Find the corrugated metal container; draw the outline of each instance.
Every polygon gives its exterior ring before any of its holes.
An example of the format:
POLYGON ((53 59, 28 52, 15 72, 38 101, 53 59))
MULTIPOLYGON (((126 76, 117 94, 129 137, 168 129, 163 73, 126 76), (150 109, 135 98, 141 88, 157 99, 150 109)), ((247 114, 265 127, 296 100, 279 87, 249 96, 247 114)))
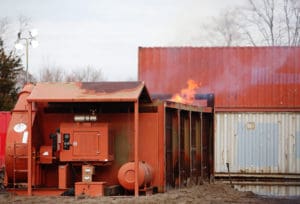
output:
POLYGON ((187 47, 185 48, 139 48, 139 80, 145 81, 148 89, 151 94, 173 94, 177 93, 186 86, 186 82, 190 79, 202 84, 197 93, 215 93, 215 108, 238 108, 243 109, 247 108, 264 109, 279 108, 281 109, 300 108, 300 47, 229 47, 195 48, 187 47))
POLYGON ((5 156, 5 147, 6 135, 9 122, 11 117, 11 113, 9 112, 0 112, 0 169, 5 164, 4 160, 5 156))
POLYGON ((245 174, 249 173, 268 174, 295 174, 300 175, 300 112, 279 112, 261 113, 257 112, 249 113, 229 113, 216 113, 215 116, 214 161, 215 173, 227 173, 226 163, 230 163, 230 171, 234 173, 245 174))

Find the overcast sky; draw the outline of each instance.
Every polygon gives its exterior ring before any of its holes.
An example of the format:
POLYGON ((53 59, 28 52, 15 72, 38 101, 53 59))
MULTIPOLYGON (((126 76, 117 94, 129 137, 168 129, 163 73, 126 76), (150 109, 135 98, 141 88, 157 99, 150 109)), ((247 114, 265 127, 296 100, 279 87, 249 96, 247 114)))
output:
MULTIPOLYGON (((40 45, 37 49, 30 48, 29 53, 29 70, 33 75, 38 76, 39 70, 43 67, 50 65, 57 66, 66 70, 79 69, 88 65, 97 68, 101 68, 106 79, 111 81, 128 80, 137 80, 138 47, 169 46, 197 46, 202 45, 205 40, 201 38, 201 24, 213 16, 217 16, 222 9, 232 7, 243 1, 239 0, 105 0, 0 0, 0 18, 7 17, 16 24, 19 16, 22 15, 31 18, 31 28, 37 28, 39 32, 38 40, 40 45)), ((25 65, 25 58, 22 59, 25 65)))

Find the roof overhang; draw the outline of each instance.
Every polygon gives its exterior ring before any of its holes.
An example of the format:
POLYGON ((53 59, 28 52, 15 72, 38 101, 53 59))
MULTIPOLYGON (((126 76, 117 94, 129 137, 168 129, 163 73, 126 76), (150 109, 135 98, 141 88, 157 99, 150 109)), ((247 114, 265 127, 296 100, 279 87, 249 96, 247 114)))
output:
POLYGON ((139 101, 143 103, 151 103, 152 101, 144 82, 139 81, 135 82, 86 82, 46 83, 37 83, 34 87, 31 93, 26 100, 29 102, 134 102, 139 101))

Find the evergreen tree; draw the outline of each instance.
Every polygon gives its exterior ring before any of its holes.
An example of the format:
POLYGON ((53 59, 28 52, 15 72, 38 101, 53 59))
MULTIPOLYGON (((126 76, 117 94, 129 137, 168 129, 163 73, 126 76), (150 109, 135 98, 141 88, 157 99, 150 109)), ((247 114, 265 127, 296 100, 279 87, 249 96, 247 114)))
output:
POLYGON ((3 42, 0 37, 0 111, 4 111, 11 110, 14 106, 17 99, 17 91, 19 91, 15 88, 16 82, 17 84, 17 79, 16 79, 18 74, 22 68, 21 63, 21 59, 18 57, 14 55, 12 51, 7 54, 4 49, 3 44, 3 42))

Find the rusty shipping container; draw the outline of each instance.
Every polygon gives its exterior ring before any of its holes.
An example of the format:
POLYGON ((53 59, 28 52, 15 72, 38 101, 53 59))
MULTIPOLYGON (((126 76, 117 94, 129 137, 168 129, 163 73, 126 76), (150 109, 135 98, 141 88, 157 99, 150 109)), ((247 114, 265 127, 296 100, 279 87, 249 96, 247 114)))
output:
POLYGON ((8 127, 9 122, 11 117, 11 114, 12 113, 3 111, 4 112, 0 112, 0 168, 2 168, 5 164, 4 160, 5 158, 5 149, 6 135, 8 127))
POLYGON ((229 180, 228 169, 236 187, 242 190, 252 190, 257 193, 271 195, 300 195, 300 166, 299 159, 300 141, 299 136, 300 120, 299 116, 300 106, 300 47, 222 47, 200 48, 185 47, 181 48, 171 47, 164 48, 139 48, 139 79, 147 82, 149 91, 153 95, 171 95, 179 92, 186 86, 186 82, 191 79, 197 82, 201 86, 197 89, 196 94, 213 94, 214 114, 214 157, 213 171, 215 178, 229 180))
POLYGON ((300 109, 300 47, 215 47, 197 48, 189 47, 175 48, 170 47, 162 48, 159 47, 155 48, 139 48, 139 71, 138 75, 139 79, 145 81, 151 94, 173 94, 177 93, 184 87, 190 78, 201 84, 198 93, 215 93, 215 106, 216 110, 228 109, 231 108, 236 110, 257 109, 300 109))

